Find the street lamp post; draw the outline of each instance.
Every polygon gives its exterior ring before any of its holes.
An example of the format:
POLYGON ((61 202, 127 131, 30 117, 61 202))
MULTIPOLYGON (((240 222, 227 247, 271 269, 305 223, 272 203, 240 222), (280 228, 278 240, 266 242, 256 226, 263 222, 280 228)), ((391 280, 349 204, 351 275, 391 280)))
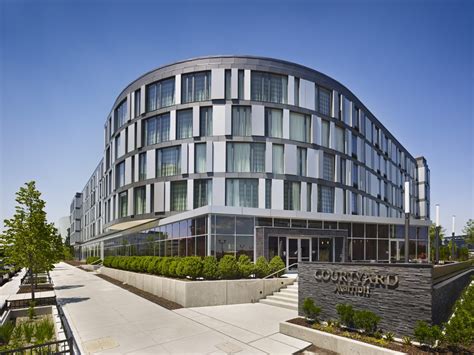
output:
POLYGON ((405 226, 405 263, 409 263, 409 229, 410 207, 410 183, 409 181, 405 181, 404 188, 404 198, 405 226))
POLYGON ((452 237, 451 256, 451 260, 454 261, 455 257, 455 240, 454 242, 455 236, 455 215, 453 215, 452 218, 452 237))
POLYGON ((435 264, 438 264, 439 262, 439 235, 440 231, 439 212, 439 204, 436 204, 435 231, 435 264))

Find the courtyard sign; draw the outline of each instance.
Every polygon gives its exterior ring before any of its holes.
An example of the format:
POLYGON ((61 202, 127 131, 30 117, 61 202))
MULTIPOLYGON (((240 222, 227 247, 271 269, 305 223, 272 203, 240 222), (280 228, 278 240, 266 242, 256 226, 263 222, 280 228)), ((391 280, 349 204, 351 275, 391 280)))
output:
POLYGON ((369 273, 354 271, 338 271, 326 269, 317 269, 314 274, 315 279, 320 282, 333 282, 336 286, 335 293, 356 295, 369 297, 372 289, 375 288, 398 288, 399 278, 397 274, 387 274, 369 273))

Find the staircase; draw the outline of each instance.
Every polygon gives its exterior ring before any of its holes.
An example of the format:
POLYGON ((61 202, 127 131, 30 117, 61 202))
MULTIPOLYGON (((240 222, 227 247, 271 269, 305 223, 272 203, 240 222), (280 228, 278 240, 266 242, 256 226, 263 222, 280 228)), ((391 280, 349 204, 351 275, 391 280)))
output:
POLYGON ((265 304, 293 310, 298 310, 298 281, 296 280, 293 284, 281 289, 277 292, 274 292, 273 295, 268 296, 264 299, 262 299, 258 302, 265 304))

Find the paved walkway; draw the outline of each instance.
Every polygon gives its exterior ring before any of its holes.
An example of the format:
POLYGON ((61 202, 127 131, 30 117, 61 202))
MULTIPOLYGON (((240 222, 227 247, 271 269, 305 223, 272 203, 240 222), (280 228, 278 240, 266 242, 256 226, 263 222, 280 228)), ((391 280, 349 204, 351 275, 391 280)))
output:
POLYGON ((85 353, 188 354, 290 354, 308 345, 308 343, 278 333, 278 322, 295 316, 297 312, 260 304, 252 304, 195 308, 170 311, 91 274, 61 262, 50 274, 55 285, 57 297, 63 308, 81 352, 85 353))
POLYGON ((2 306, 6 299, 7 299, 11 296, 16 294, 18 292, 21 279, 24 275, 26 271, 23 268, 14 278, 6 283, 0 287, 0 307, 2 306))

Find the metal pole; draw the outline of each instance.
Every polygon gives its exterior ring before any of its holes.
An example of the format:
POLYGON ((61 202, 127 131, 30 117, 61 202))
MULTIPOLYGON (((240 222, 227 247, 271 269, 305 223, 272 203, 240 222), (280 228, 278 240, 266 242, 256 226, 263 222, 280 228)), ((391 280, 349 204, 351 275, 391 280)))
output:
POLYGON ((409 221, 410 215, 409 213, 405 213, 405 263, 408 263, 409 261, 409 221))
POLYGON ((440 228, 441 227, 437 226, 435 228, 435 264, 438 264, 439 262, 439 236, 440 228))
POLYGON ((455 259, 455 240, 454 242, 455 237, 455 233, 453 231, 452 236, 451 242, 452 242, 451 250, 452 248, 451 253, 451 260, 454 261, 455 259))

